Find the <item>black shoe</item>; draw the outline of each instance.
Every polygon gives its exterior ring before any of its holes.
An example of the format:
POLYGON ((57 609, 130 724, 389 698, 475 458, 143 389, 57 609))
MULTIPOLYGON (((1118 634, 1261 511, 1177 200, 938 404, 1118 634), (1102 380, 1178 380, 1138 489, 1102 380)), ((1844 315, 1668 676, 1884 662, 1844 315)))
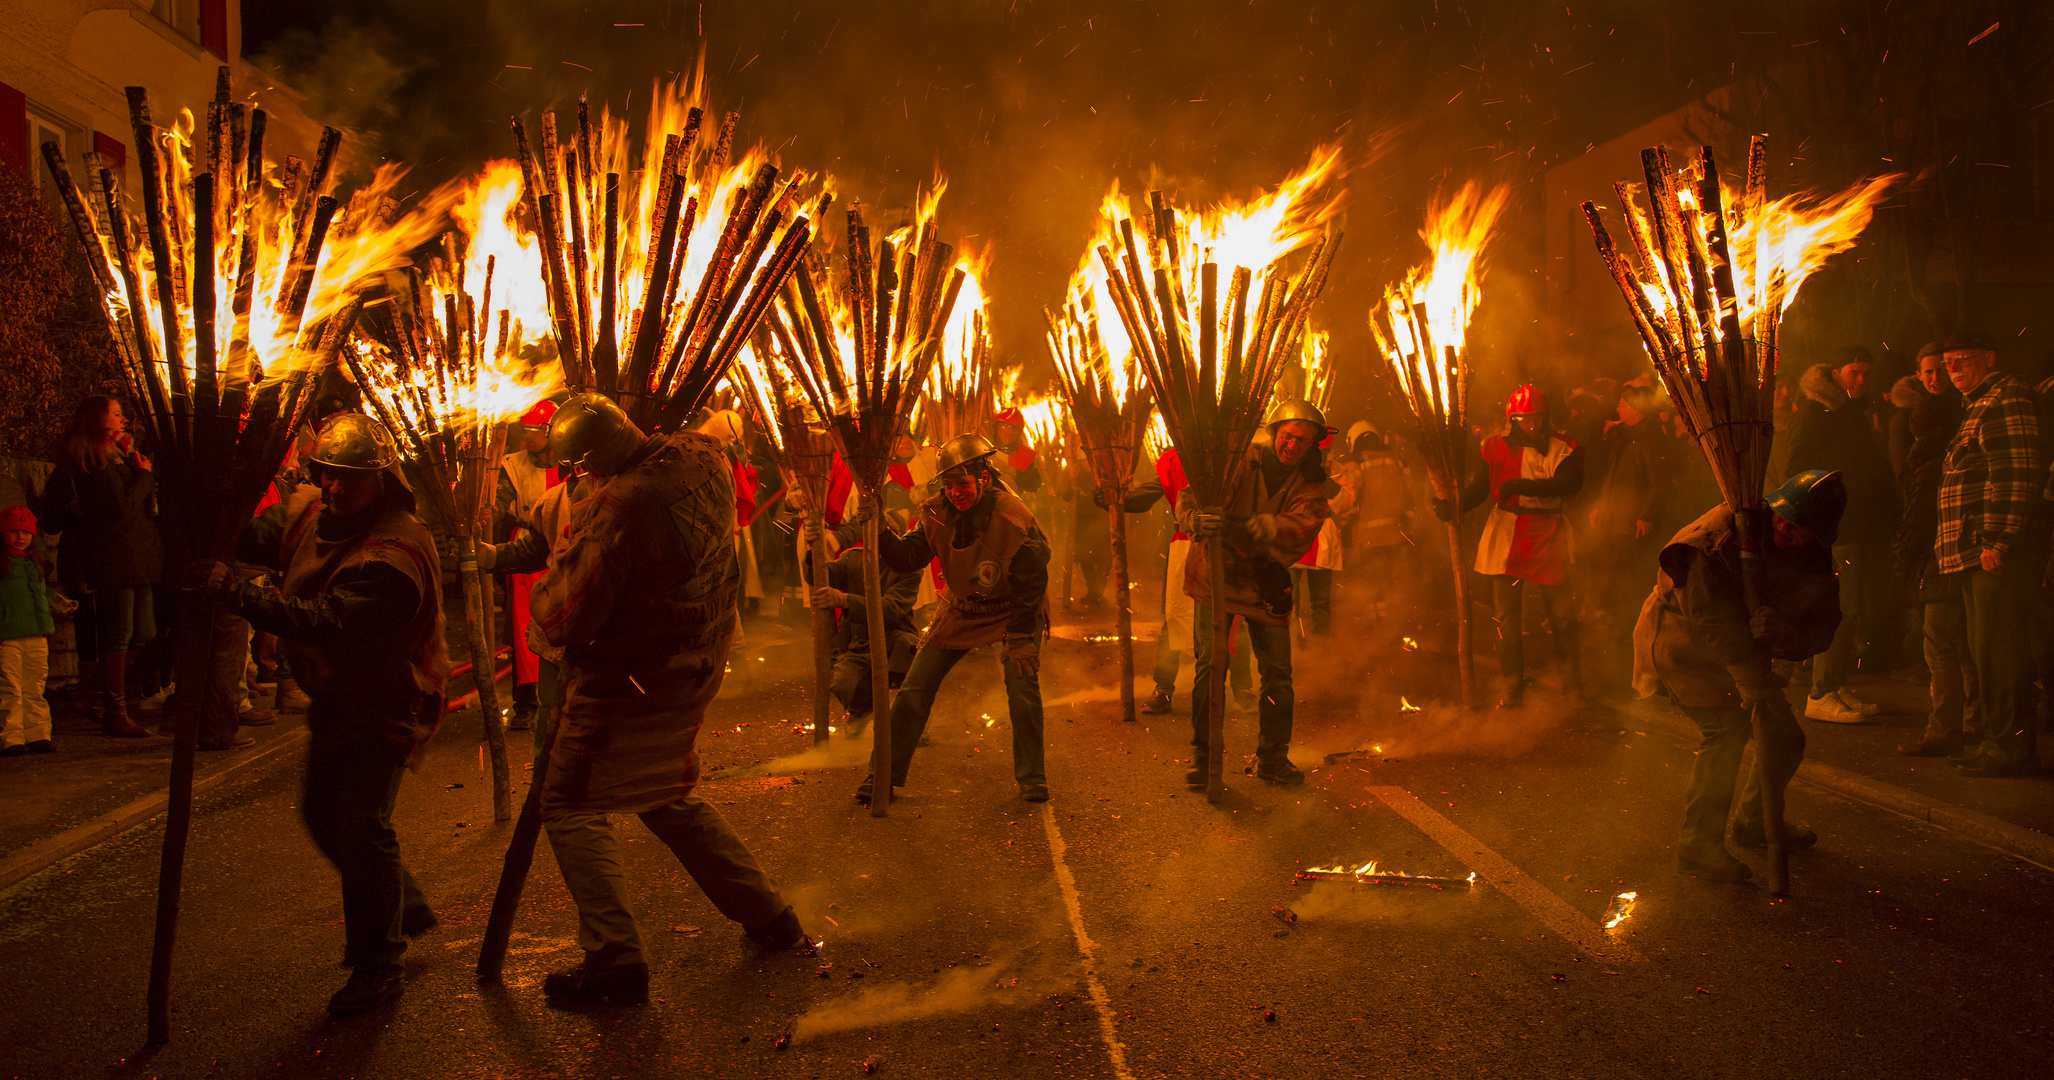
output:
POLYGON ((2036 764, 2006 762, 1985 753, 1978 753, 1956 762, 1960 775, 1981 778, 2000 778, 2034 776, 2041 771, 2036 764))
POLYGON ((594 968, 583 964, 545 976, 544 995, 556 1004, 575 1005, 608 1004, 642 1004, 648 1001, 648 967, 644 962, 594 968))
POLYGON ((1019 785, 1021 796, 1024 801, 1031 803, 1046 803, 1049 799, 1049 791, 1046 783, 1023 783, 1019 785))
MULTIPOLYGON (((860 804, 868 806, 871 802, 874 788, 874 777, 866 777, 857 790, 855 796, 856 801, 860 804)), ((897 798, 897 792, 902 789, 904 784, 892 784, 894 793, 893 797, 897 798)))
POLYGON ((1202 758, 1194 758, 1185 776, 1186 786, 1192 790, 1206 790, 1209 786, 1209 769, 1207 761, 1202 758))
POLYGON ((29 752, 26 744, 14 744, 6 747, 0 750, 0 756, 11 757, 22 756, 29 752))
POLYGON ((400 997, 403 989, 401 972, 390 969, 375 970, 359 967, 353 972, 344 986, 331 997, 326 1010, 331 1016, 339 1018, 357 1016, 393 1002, 400 997))
POLYGON ((536 713, 536 706, 531 704, 518 704, 512 711, 507 722, 507 730, 514 731, 529 731, 533 729, 536 713))
POLYGON ((1901 754, 1909 756, 1930 757, 1951 757, 1960 754, 1962 750, 1962 739, 1957 735, 1925 738, 1916 743, 1898 745, 1896 749, 1901 754))
POLYGON ((1304 773, 1285 758, 1273 761, 1266 761, 1259 764, 1255 774, 1259 779, 1275 784, 1287 786, 1304 783, 1304 773))
POLYGON ((1172 699, 1170 694, 1159 688, 1140 706, 1139 711, 1146 714, 1155 715, 1166 714, 1172 711, 1173 707, 1172 699))
POLYGON ((789 906, 766 925, 744 931, 747 937, 758 946, 768 951, 781 951, 793 948, 809 941, 793 909, 789 906))
POLYGON ((1721 848, 1700 852, 1680 847, 1677 859, 1679 873, 1714 882, 1733 883, 1749 880, 1753 874, 1751 868, 1721 848))
MULTIPOLYGON (((1806 850, 1816 845, 1818 836, 1814 829, 1786 822, 1784 828, 1785 850, 1806 850)), ((1743 848, 1760 849, 1768 846, 1764 828, 1758 824, 1752 826, 1736 823, 1732 831, 1733 842, 1743 848)))
POLYGON ((419 937, 435 929, 439 924, 439 920, 431 908, 423 906, 406 910, 402 913, 401 928, 403 936, 410 939, 419 937))
POLYGON ((26 744, 28 752, 42 754, 53 753, 55 749, 51 739, 39 739, 26 744))

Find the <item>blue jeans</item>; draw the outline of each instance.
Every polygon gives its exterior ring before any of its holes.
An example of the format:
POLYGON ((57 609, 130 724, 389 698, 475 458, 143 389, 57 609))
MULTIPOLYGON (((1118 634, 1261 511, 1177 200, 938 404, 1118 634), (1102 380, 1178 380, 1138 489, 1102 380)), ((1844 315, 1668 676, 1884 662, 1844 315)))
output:
POLYGON ((1863 609, 1861 582, 1870 561, 1864 548, 1855 544, 1836 544, 1831 549, 1838 577, 1839 596, 1842 618, 1828 649, 1814 658, 1813 680, 1810 697, 1823 697, 1842 688, 1853 667, 1858 646, 1858 624, 1871 614, 1863 609))
POLYGON ((341 877, 345 931, 344 965, 369 971, 397 972, 407 944, 402 928, 409 923, 419 924, 430 914, 423 896, 403 863, 390 818, 405 769, 397 752, 384 746, 362 745, 339 749, 310 753, 300 811, 314 841, 341 877))
MULTIPOLYGON (((1286 762, 1292 733, 1295 699, 1293 682, 1290 626, 1268 626, 1244 619, 1240 623, 1246 634, 1246 644, 1252 649, 1260 678, 1259 731, 1256 751, 1259 760, 1263 762, 1286 762)), ((1203 761, 1209 752, 1210 666, 1212 658, 1213 613, 1206 605, 1197 605, 1193 618, 1194 632, 1193 649, 1195 668, 1192 710, 1194 761, 1203 761)))
MULTIPOLYGON (((947 674, 971 650, 943 648, 924 644, 916 654, 891 707, 892 785, 903 786, 916 747, 929 719, 935 696, 947 674)), ((1016 780, 1022 784, 1045 784, 1044 719, 1038 676, 1018 677, 1006 666, 1005 679, 1012 730, 1016 780)))
POLYGON ((154 585, 101 588, 94 592, 99 651, 104 655, 141 648, 156 636, 154 616, 154 585))

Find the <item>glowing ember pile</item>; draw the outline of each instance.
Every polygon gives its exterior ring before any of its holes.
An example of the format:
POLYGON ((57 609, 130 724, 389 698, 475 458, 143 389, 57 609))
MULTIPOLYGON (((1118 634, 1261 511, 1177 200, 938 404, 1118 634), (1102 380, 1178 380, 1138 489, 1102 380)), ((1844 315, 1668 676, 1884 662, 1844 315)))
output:
POLYGON ((1296 875, 1296 881, 1303 882, 1331 880, 1348 882, 1352 884, 1406 886, 1424 887, 1438 889, 1471 889, 1475 887, 1476 875, 1473 871, 1466 877, 1425 876, 1380 869, 1378 863, 1373 860, 1351 870, 1345 865, 1306 868, 1296 875))
MULTIPOLYGON (((1467 360, 1467 330, 1481 295, 1482 255, 1494 225, 1509 199, 1509 188, 1501 186, 1487 194, 1474 182, 1431 206, 1421 236, 1430 250, 1429 262, 1413 269, 1402 283, 1390 287, 1369 321, 1390 375, 1410 413, 1415 442, 1437 494, 1444 500, 1455 500, 1462 489, 1470 439, 1467 421, 1470 370, 1467 360)), ((1472 633, 1458 512, 1448 524, 1457 602, 1458 663, 1463 707, 1474 708, 1472 633)))

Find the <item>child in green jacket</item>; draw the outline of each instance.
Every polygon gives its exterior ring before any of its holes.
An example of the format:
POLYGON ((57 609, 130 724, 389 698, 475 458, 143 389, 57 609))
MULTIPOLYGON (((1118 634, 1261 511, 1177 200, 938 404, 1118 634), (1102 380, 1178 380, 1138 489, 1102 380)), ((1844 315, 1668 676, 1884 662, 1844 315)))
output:
POLYGON ((66 607, 65 598, 50 591, 46 560, 34 548, 37 526, 35 515, 24 506, 0 509, 0 756, 52 752, 50 710, 43 693, 48 669, 48 637, 55 629, 51 606, 66 607))

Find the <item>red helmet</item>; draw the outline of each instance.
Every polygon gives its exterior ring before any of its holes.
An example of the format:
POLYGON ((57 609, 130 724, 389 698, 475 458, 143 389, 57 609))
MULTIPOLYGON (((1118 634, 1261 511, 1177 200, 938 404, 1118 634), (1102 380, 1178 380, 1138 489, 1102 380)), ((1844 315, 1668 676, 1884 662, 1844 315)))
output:
POLYGON ((544 399, 529 410, 517 421, 522 426, 534 428, 548 428, 558 407, 554 401, 544 399))
POLYGON ((1548 402, 1544 394, 1531 384, 1525 384, 1516 389, 1508 398, 1506 404, 1506 417, 1512 417, 1526 415, 1545 415, 1548 411, 1548 402))
POLYGON ((992 422, 1000 424, 1007 424, 1017 427, 1025 427, 1022 411, 1017 407, 1009 407, 996 412, 992 418, 992 422))

